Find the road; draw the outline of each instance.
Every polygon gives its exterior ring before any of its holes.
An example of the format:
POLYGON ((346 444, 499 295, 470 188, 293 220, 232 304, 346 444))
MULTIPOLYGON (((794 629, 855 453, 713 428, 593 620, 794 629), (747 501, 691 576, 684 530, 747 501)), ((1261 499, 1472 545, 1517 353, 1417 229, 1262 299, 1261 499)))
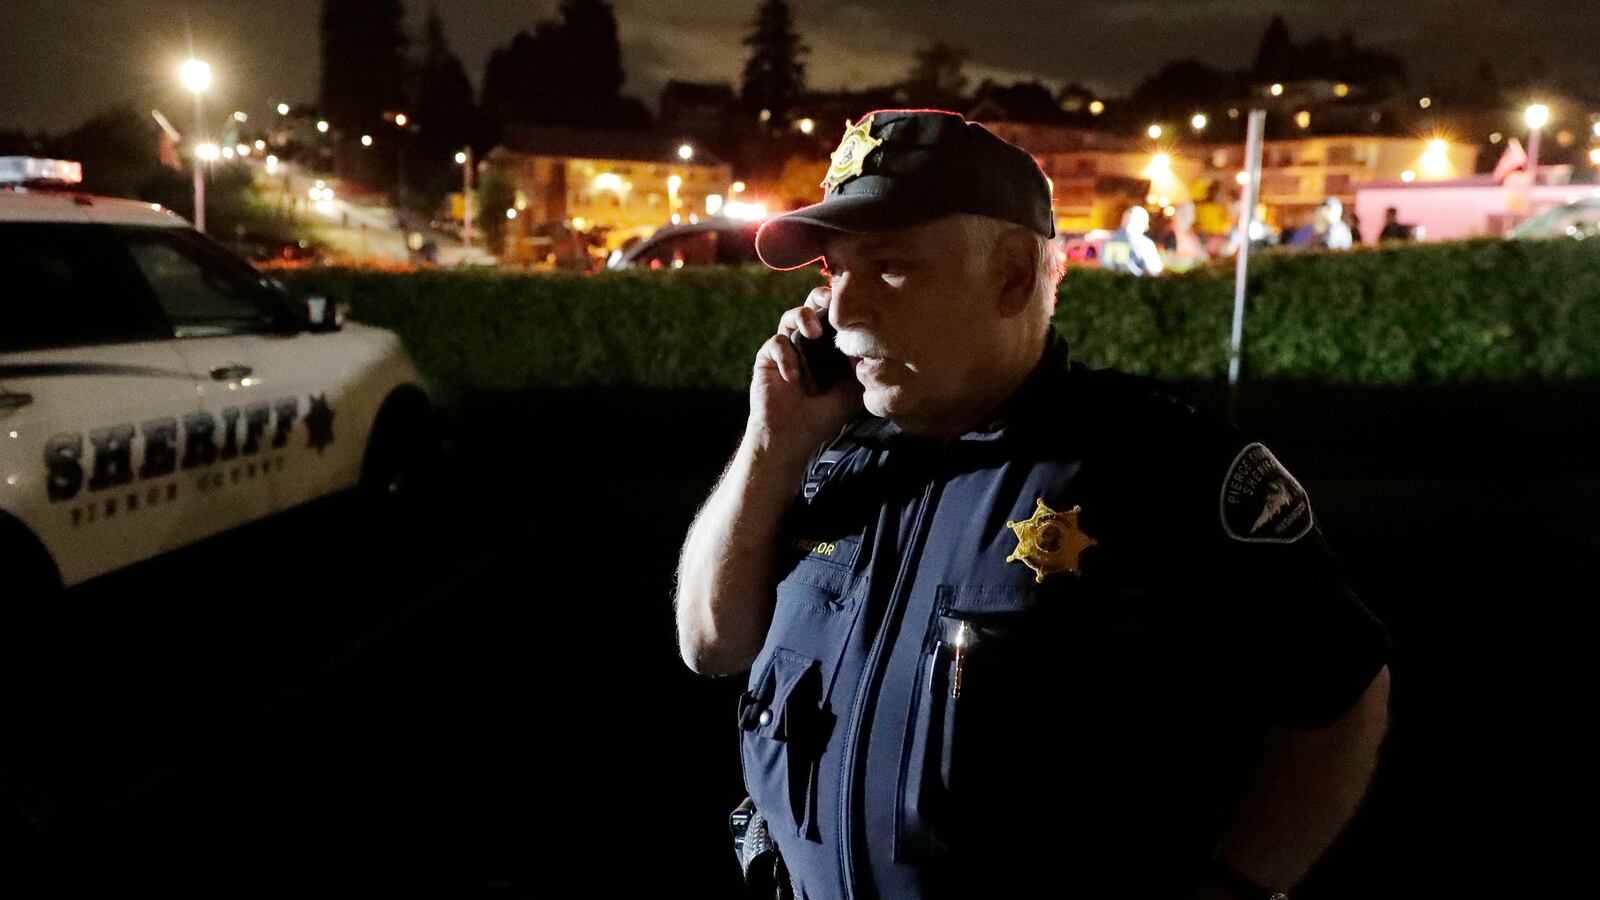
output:
MULTIPOLYGON (((270 167, 264 160, 251 158, 244 161, 252 170, 265 202, 277 208, 291 210, 298 220, 312 231, 314 238, 345 258, 359 263, 391 265, 409 263, 413 257, 408 242, 408 232, 399 227, 395 211, 382 196, 350 196, 345 193, 346 185, 330 174, 313 172, 282 161, 270 167), (314 201, 311 190, 316 187, 332 188, 332 199, 314 201)), ((453 234, 427 229, 423 235, 436 244, 438 265, 491 264, 494 258, 476 247, 468 248, 453 234)))
MULTIPOLYGON (((33 897, 143 888, 166 896, 511 897, 627 896, 666 891, 700 897, 735 896, 724 815, 742 796, 732 714, 740 681, 694 679, 677 663, 668 601, 678 539, 740 433, 741 397, 613 393, 472 397, 448 419, 452 461, 443 506, 421 524, 375 522, 348 506, 317 508, 72 595, 58 645, 55 770, 69 814, 6 878, 32 879, 33 897), (641 449, 637 435, 674 434, 641 449)), ((1589 512, 1600 499, 1594 440, 1581 432, 1593 391, 1327 396, 1296 389, 1245 415, 1296 471, 1368 604, 1388 622, 1396 641, 1393 727, 1378 781, 1364 811, 1297 898, 1512 897, 1582 888, 1592 844, 1596 746, 1587 726, 1600 682, 1590 665, 1599 617, 1591 584, 1600 530, 1589 512)))

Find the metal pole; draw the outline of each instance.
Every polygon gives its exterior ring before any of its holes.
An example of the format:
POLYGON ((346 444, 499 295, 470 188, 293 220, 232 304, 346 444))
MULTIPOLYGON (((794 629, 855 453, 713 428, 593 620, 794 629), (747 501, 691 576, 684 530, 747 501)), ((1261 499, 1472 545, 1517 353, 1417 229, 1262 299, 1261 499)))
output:
POLYGON ((193 176, 194 208, 194 223, 197 231, 203 234, 206 230, 205 209, 205 197, 203 167, 204 162, 199 155, 198 148, 204 140, 202 127, 203 119, 202 95, 200 91, 195 91, 195 111, 194 140, 191 147, 195 151, 193 176))
POLYGON ((1533 203, 1534 189, 1537 183, 1537 175, 1541 128, 1530 128, 1527 167, 1529 178, 1526 199, 1526 213, 1529 218, 1534 214, 1533 203))
POLYGON ((463 228, 462 237, 464 250, 470 250, 472 241, 473 207, 473 179, 474 159, 473 150, 469 145, 465 150, 463 193, 463 228))
POLYGON ((1236 416, 1236 398, 1241 366, 1243 327, 1251 232, 1259 191, 1265 110, 1250 110, 1248 118, 1246 161, 1247 180, 1241 198, 1240 222, 1242 231, 1236 261, 1236 274, 1230 355, 1228 374, 1230 419, 1236 416))

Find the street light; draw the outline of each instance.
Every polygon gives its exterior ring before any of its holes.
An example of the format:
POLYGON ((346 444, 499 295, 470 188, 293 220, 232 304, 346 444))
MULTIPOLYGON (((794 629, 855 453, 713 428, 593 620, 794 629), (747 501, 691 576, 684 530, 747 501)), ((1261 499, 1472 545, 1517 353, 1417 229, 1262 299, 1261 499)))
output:
POLYGON ((195 151, 196 155, 201 161, 212 162, 218 160, 221 155, 221 150, 216 143, 204 143, 196 146, 195 151))
POLYGON ((370 134, 363 134, 360 139, 361 142, 364 147, 372 147, 373 139, 370 134))
POLYGON ((287 116, 290 111, 290 106, 286 103, 279 103, 276 108, 277 111, 280 116, 287 116))
POLYGON ((394 118, 396 126, 403 128, 407 125, 409 120, 407 115, 403 113, 397 113, 394 118))
POLYGON ((1091 114, 1097 116, 1104 112, 1105 106, 1104 102, 1098 99, 1090 102, 1088 109, 1091 114))
POLYGON ((1158 139, 1162 136, 1163 132, 1162 126, 1158 124, 1153 124, 1148 127, 1147 132, 1148 136, 1152 139, 1158 139))
POLYGON ((1206 128, 1208 121, 1208 117, 1204 114, 1196 113, 1191 120, 1191 125, 1195 131, 1201 131, 1206 128))
POLYGON ((1527 106, 1524 112, 1525 121, 1530 131, 1528 145, 1527 161, 1530 191, 1537 181, 1538 158, 1541 129, 1549 122, 1550 111, 1547 105, 1537 103, 1527 106))
POLYGON ((324 134, 328 133, 330 126, 327 120, 319 120, 316 124, 316 128, 318 132, 324 134))
POLYGON ((694 152, 692 146, 688 144, 683 144, 678 148, 677 153, 680 159, 687 161, 691 159, 694 152))
MULTIPOLYGON (((209 63, 191 58, 180 66, 179 77, 183 86, 194 94, 195 100, 194 138, 197 156, 203 160, 208 159, 204 152, 208 146, 211 154, 210 159, 215 159, 219 149, 213 144, 202 144, 204 115, 202 98, 204 92, 211 84, 212 78, 209 63)), ((194 223, 197 231, 205 233, 205 199, 203 167, 197 161, 193 173, 194 223)))

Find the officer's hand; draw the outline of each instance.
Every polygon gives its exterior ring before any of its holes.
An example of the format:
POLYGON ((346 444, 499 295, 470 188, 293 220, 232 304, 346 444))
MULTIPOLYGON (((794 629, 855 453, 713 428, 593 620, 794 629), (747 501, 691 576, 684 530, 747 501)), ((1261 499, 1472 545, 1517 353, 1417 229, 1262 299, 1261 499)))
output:
POLYGON ((830 287, 822 286, 812 290, 803 305, 786 311, 780 319, 778 332, 762 346, 756 358, 750 391, 751 413, 749 431, 752 436, 775 448, 788 452, 810 454, 818 446, 833 437, 861 408, 861 386, 853 376, 844 378, 831 391, 815 396, 806 393, 801 376, 798 354, 790 338, 797 331, 806 337, 817 338, 823 333, 821 316, 826 315, 831 298, 830 287))

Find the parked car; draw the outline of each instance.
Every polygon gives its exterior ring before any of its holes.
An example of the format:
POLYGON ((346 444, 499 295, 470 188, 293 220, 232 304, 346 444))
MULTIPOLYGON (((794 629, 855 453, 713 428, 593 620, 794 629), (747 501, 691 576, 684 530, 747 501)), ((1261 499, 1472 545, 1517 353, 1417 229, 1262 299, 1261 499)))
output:
POLYGON ((761 223, 756 221, 716 217, 693 223, 665 226, 650 236, 622 249, 613 252, 606 265, 611 269, 657 269, 709 265, 736 265, 759 262, 755 249, 755 235, 761 223))

